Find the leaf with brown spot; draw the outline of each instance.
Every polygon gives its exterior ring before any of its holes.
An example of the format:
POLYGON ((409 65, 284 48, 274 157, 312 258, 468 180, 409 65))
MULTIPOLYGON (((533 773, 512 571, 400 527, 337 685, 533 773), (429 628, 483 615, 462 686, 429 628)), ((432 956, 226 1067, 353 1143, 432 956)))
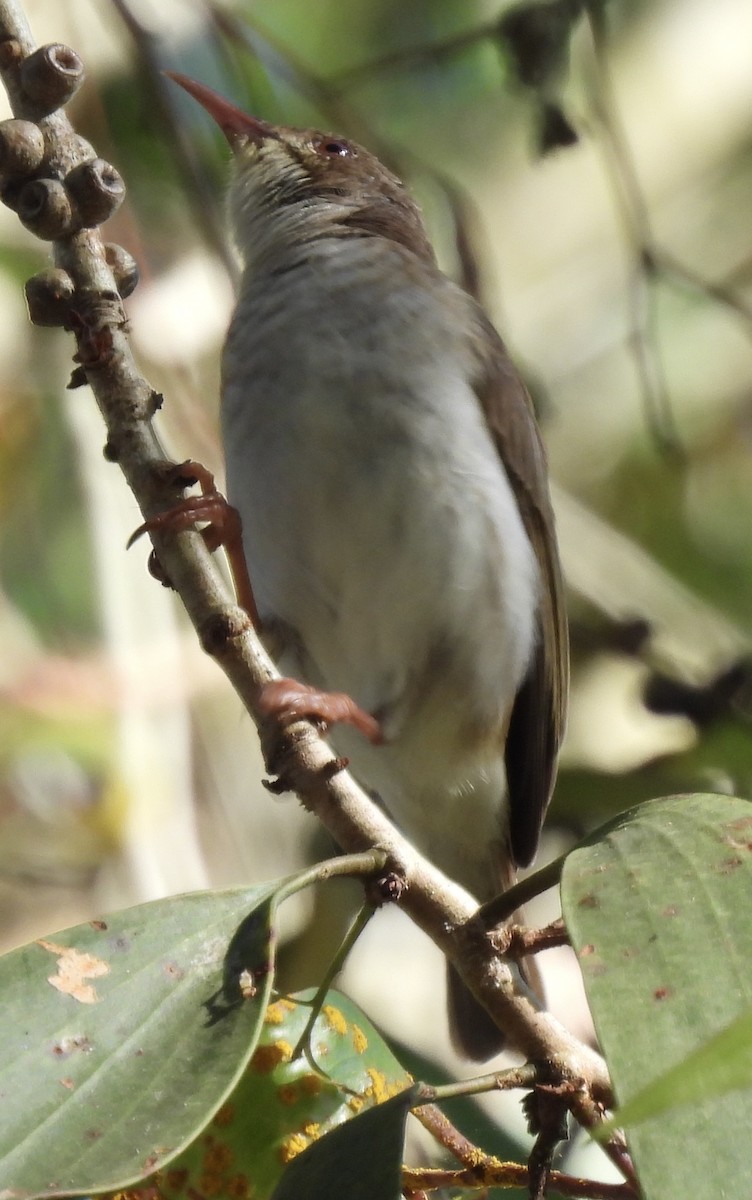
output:
POLYGON ((87 979, 100 977, 109 974, 110 968, 106 962, 88 953, 82 952, 73 947, 60 946, 38 938, 37 945, 48 951, 59 955, 57 962, 57 974, 46 978, 48 983, 65 995, 69 995, 80 1003, 91 1004, 97 1003, 99 998, 94 987, 86 982, 87 979))
POLYGON ((253 1050, 272 980, 271 920, 278 888, 273 886, 179 896, 146 904, 61 932, 0 957, 0 993, 3 997, 3 1021, 0 1025, 0 1095, 13 1100, 3 1104, 0 1125, 0 1190, 23 1199, 122 1191, 176 1155, 199 1132, 226 1097, 253 1050), (257 981, 257 996, 245 996, 238 978, 249 970, 257 981), (51 955, 57 956, 57 973, 50 976, 51 955), (97 996, 90 980, 97 979, 97 996))
MULTIPOLYGON (((721 1036, 752 1010, 752 923, 748 919, 752 882, 752 855, 737 855, 729 862, 729 840, 739 846, 752 821, 752 806, 748 801, 717 795, 671 797, 633 808, 591 835, 566 858, 561 887, 565 922, 579 959, 598 1034, 613 1077, 619 1105, 627 1105, 655 1083, 660 1120, 647 1120, 627 1132, 644 1195, 669 1200, 718 1196, 719 1169, 728 1195, 749 1193, 748 1127, 752 1092, 723 1094, 722 1080, 730 1087, 752 1086, 752 1054, 740 1035, 721 1036), (706 1047, 717 1043, 717 1058, 706 1047), (677 1088, 671 1105, 671 1086, 677 1088)), ((743 1033, 749 1038, 749 1018, 743 1033)))

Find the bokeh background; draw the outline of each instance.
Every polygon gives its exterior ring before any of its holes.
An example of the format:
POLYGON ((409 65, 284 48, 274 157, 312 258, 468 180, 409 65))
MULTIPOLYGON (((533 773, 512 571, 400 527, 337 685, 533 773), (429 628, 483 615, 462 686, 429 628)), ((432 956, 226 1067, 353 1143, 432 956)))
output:
MULTIPOLYGON (((595 824, 631 804, 679 791, 752 791, 750 648, 752 626, 752 8, 746 0, 621 0, 523 5, 487 0, 258 0, 214 5, 195 0, 31 0, 26 8, 38 41, 67 41, 85 58, 89 79, 68 110, 77 128, 125 175, 129 197, 104 232, 136 256, 143 281, 127 304, 134 349, 146 375, 165 398, 158 431, 173 458, 199 458, 223 476, 217 432, 218 356, 232 304, 233 262, 223 236, 221 196, 228 154, 204 113, 158 73, 168 67, 196 76, 265 118, 346 132, 384 155, 420 194, 445 269, 478 289, 534 394, 549 451, 572 623, 572 714, 543 854, 558 854, 595 824)), ((45 264, 45 249, 3 208, 0 219, 0 942, 2 949, 98 913, 174 892, 282 875, 332 849, 293 798, 272 798, 259 786, 263 771, 254 732, 216 666, 201 655, 177 601, 146 574, 146 545, 124 550, 140 517, 116 468, 104 462, 102 423, 87 389, 67 390, 72 342, 62 333, 28 325, 22 281, 45 264)), ((438 957, 395 913, 374 921, 345 974, 345 984, 389 1032, 448 1063, 438 957)), ((291 986, 311 984, 357 902, 357 889, 335 884, 287 907, 283 963, 291 986)), ((564 956, 546 955, 552 1006, 578 1033, 589 1031, 575 970, 564 956)))

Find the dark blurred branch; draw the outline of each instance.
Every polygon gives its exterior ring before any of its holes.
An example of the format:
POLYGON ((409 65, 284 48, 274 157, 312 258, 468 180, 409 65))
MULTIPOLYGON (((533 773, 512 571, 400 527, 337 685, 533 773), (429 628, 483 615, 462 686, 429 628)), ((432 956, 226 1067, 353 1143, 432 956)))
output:
POLYGON ((679 451, 679 440, 675 425, 662 365, 657 348, 653 283, 656 260, 652 230, 647 205, 643 195, 627 139, 618 112, 609 65, 606 17, 602 4, 592 1, 585 6, 593 45, 593 106, 615 200, 632 260, 628 297, 630 324, 629 344, 633 354, 640 384, 647 424, 659 448, 668 454, 679 451))
POLYGON ((658 346, 654 285, 663 280, 684 285, 735 313, 745 324, 748 335, 752 336, 752 310, 733 290, 730 284, 714 283, 680 262, 656 243, 647 206, 629 144, 619 114, 610 72, 606 9, 600 0, 588 0, 585 6, 593 46, 593 106, 615 199, 632 260, 628 297, 631 329, 629 339, 640 383, 647 423, 659 449, 676 455, 681 450, 658 346))
POLYGON ((685 716, 701 729, 721 720, 734 716, 749 725, 752 720, 752 661, 736 661, 703 685, 694 685, 658 672, 653 673, 646 682, 643 694, 645 704, 649 711, 659 714, 685 716))
POLYGON ((159 118, 166 133, 165 144, 169 146, 183 180, 184 192, 191 204, 197 226, 202 229, 208 244, 224 264, 232 278, 237 277, 237 265, 229 249, 214 192, 207 182, 205 174, 197 168, 195 153, 184 125, 178 119, 175 106, 170 99, 163 71, 164 65, 160 60, 157 40, 142 24, 126 0, 110 0, 119 14, 134 43, 146 80, 146 84, 156 105, 159 118))
POLYGON ((375 77, 395 69, 410 68, 422 63, 435 63, 457 54, 481 41, 496 38, 498 34, 499 22, 495 20, 426 45, 402 48, 340 71, 333 76, 330 85, 337 94, 369 82, 375 77))
POLYGON ((249 14, 239 17, 222 7, 207 2, 206 10, 209 20, 222 37, 262 64, 267 71, 278 78, 327 116, 336 127, 355 131, 357 137, 368 142, 369 148, 388 162, 394 160, 395 149, 381 137, 373 125, 342 97, 341 91, 316 75, 290 48, 280 43, 249 14))
POLYGON ((748 336, 752 336, 752 308, 734 291, 731 283, 714 283, 680 262, 662 248, 657 251, 657 264, 668 277, 698 293, 705 295, 722 306, 727 308, 740 318, 747 327, 748 336))

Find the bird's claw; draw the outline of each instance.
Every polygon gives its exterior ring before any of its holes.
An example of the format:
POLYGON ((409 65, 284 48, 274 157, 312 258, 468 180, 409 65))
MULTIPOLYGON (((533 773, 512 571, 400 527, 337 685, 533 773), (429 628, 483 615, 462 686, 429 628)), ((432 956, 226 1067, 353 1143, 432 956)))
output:
MULTIPOLYGON (((130 537, 127 544, 128 549, 145 533, 162 532, 176 533, 194 530, 197 523, 207 523, 201 534, 210 553, 223 546, 227 554, 239 604, 246 609, 258 631, 261 625, 249 577, 242 544, 242 529, 239 513, 217 489, 213 474, 201 464, 192 459, 180 464, 170 464, 167 470, 167 481, 187 487, 197 484, 201 487, 201 494, 187 497, 143 522, 130 537)), ((164 584, 169 585, 169 578, 152 554, 149 568, 152 574, 164 584)))
POLYGON ((272 719, 284 726, 299 720, 307 719, 327 729, 334 724, 348 724, 359 730, 368 741, 375 745, 383 743, 383 732, 377 719, 359 707, 351 697, 344 693, 323 691, 312 686, 290 678, 284 678, 268 682, 262 689, 258 705, 261 716, 266 719, 272 719))
POLYGON ((184 487, 201 485, 201 495, 187 497, 143 522, 128 539, 127 548, 131 547, 144 533, 165 530, 180 532, 192 529, 197 522, 209 522, 212 530, 217 530, 215 548, 222 543, 224 535, 232 536, 239 532, 240 526, 237 510, 233 509, 217 489, 213 474, 201 464, 193 460, 188 460, 180 464, 169 464, 165 471, 165 481, 184 487))

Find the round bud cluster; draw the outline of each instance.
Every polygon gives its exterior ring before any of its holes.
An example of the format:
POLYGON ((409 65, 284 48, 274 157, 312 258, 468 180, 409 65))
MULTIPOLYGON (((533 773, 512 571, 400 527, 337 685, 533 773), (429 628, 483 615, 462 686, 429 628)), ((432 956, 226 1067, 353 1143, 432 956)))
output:
POLYGON ((44 326, 61 326, 66 325, 75 290, 72 279, 66 271, 60 268, 50 268, 39 273, 27 280, 25 287, 25 295, 30 319, 33 324, 44 326))
MULTIPOLYGON (((68 324, 75 293, 74 282, 63 268, 49 268, 31 277, 24 286, 30 320, 36 325, 49 326, 64 326, 68 324)), ((106 243, 104 247, 105 259, 113 273, 119 296, 124 299, 133 292, 139 280, 138 266, 132 256, 122 247, 114 243, 106 243)))
POLYGON ((69 47, 56 42, 39 48, 22 60, 19 66, 19 82, 25 97, 30 101, 38 119, 54 112, 70 100, 84 80, 84 67, 78 55, 69 47))
POLYGON ((61 181, 51 178, 39 178, 25 181, 10 207, 14 207, 23 225, 41 239, 50 240, 66 236, 74 231, 75 227, 74 213, 70 198, 64 185, 61 181))
MULTIPOLYGON (((43 240, 53 240, 67 236, 81 229, 97 227, 114 214, 126 193, 123 180, 115 168, 103 159, 95 158, 79 163, 60 179, 49 171, 43 155, 33 168, 35 140, 27 139, 10 126, 29 126, 27 122, 0 122, 0 194, 4 203, 16 211, 21 221, 30 231, 43 240)), ((39 127, 30 125, 40 133, 39 127)))
POLYGON ((135 260, 131 254, 118 244, 114 243, 105 243, 104 249, 105 253, 105 258, 114 275, 119 295, 124 299, 131 295, 139 281, 139 271, 135 260))
MULTIPOLYGON (((110 163, 95 156, 87 142, 69 133, 65 162, 50 149, 53 139, 47 139, 55 119, 54 114, 69 101, 84 80, 83 64, 73 49, 58 43, 43 46, 25 57, 18 43, 10 38, 0 42, 0 65, 14 77, 14 107, 29 119, 14 118, 0 122, 0 199, 16 212, 23 225, 41 239, 51 241, 66 238, 84 229, 96 228, 116 212, 126 192, 122 177, 110 163)), ((74 284, 66 272, 58 268, 41 272, 28 281, 26 293, 31 321, 43 325, 66 325, 74 295, 74 284)), ((135 261, 120 247, 109 243, 104 250, 122 298, 130 294, 139 280, 135 261)))
POLYGON ((4 179, 30 176, 41 166, 45 153, 44 135, 38 125, 31 122, 13 118, 0 123, 0 177, 4 179))
POLYGON ((104 159, 94 158, 73 168, 65 178, 65 187, 76 208, 78 217, 83 227, 96 227, 108 219, 118 208, 125 194, 125 186, 121 177, 115 168, 104 159))

